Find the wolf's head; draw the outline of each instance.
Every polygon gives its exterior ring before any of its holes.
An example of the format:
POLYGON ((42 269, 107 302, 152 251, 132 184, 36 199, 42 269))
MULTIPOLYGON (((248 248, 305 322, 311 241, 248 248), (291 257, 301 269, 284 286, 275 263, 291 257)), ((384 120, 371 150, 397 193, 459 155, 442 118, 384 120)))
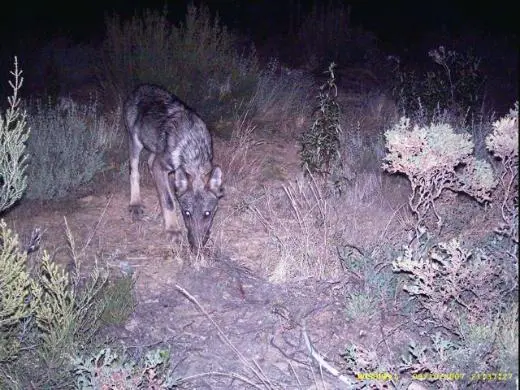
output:
POLYGON ((196 251, 205 245, 209 237, 212 224, 219 200, 223 196, 222 181, 222 173, 220 167, 216 166, 206 175, 189 175, 184 169, 180 168, 175 171, 174 186, 182 215, 188 232, 188 240, 192 251, 196 251))

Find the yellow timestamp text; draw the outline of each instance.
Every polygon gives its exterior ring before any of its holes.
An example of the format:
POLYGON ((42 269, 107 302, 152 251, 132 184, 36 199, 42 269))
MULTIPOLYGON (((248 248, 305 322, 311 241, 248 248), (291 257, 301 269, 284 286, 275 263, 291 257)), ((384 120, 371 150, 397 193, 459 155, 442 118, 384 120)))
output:
POLYGON ((447 380, 449 381, 462 380, 465 378, 465 374, 457 372, 445 372, 447 373, 439 372, 428 372, 426 373, 420 373, 412 374, 412 379, 420 381, 426 381, 447 380))
POLYGON ((369 380, 386 381, 398 380, 398 375, 387 372, 369 372, 367 373, 357 373, 356 375, 356 379, 358 380, 365 381, 369 380))
POLYGON ((470 380, 475 381, 505 381, 510 380, 513 378, 513 374, 509 372, 475 372, 477 373, 472 373, 470 376, 470 380))

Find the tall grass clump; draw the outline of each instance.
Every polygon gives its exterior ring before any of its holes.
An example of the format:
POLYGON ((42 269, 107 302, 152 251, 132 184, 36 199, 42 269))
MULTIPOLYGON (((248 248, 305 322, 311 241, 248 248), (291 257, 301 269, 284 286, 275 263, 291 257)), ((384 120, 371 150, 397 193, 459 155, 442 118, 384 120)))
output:
POLYGON ((235 38, 220 22, 218 16, 212 17, 206 5, 198 7, 192 4, 188 6, 184 23, 177 26, 169 22, 166 8, 161 12, 154 10, 146 10, 140 15, 136 15, 129 20, 121 20, 119 16, 114 15, 106 19, 106 36, 103 46, 103 62, 99 75, 102 84, 106 92, 114 98, 119 99, 124 96, 139 83, 156 83, 166 87, 206 116, 218 117, 223 111, 232 109, 230 102, 234 99, 241 99, 250 95, 256 82, 257 74, 257 61, 255 52, 241 53, 235 48, 235 38))
POLYGON ((65 105, 55 105, 50 102, 46 103, 38 101, 29 106, 28 122, 33 130, 27 142, 27 150, 30 155, 29 166, 27 171, 28 179, 27 199, 49 199, 63 197, 82 184, 86 183, 92 179, 94 175, 104 167, 104 157, 112 142, 117 132, 118 120, 104 116, 99 113, 99 107, 95 101, 88 104, 80 104, 70 101, 65 105))
POLYGON ((271 59, 265 68, 259 74, 257 83, 250 101, 248 105, 252 110, 255 116, 262 120, 273 121, 279 124, 296 120, 298 125, 311 114, 312 110, 311 94, 314 84, 313 78, 302 71, 285 69, 279 63, 277 59, 271 59))
POLYGON ((20 108, 21 101, 19 95, 19 91, 23 84, 22 70, 18 70, 18 64, 16 56, 14 62, 14 70, 10 72, 14 79, 8 81, 13 91, 12 96, 8 98, 9 107, 0 117, 0 212, 9 208, 19 199, 20 199, 26 188, 27 183, 25 173, 27 166, 27 156, 25 152, 26 146, 25 144, 29 135, 29 131, 27 124, 26 112, 20 108))
POLYGON ((289 182, 281 189, 273 189, 265 193, 265 207, 252 207, 251 211, 263 224, 270 237, 268 248, 274 249, 276 254, 269 265, 270 271, 270 279, 275 282, 281 282, 293 279, 313 277, 320 279, 337 276, 340 271, 338 259, 332 254, 335 242, 342 229, 339 217, 326 193, 322 189, 322 184, 310 175, 296 182, 289 182))

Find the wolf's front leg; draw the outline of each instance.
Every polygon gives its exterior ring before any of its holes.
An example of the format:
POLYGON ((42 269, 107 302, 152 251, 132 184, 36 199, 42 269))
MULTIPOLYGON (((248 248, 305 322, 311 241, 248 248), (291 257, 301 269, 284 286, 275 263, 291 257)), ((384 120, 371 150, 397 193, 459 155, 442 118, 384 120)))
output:
POLYGON ((134 220, 137 220, 141 218, 144 212, 140 192, 139 156, 143 148, 143 145, 135 135, 130 137, 129 144, 130 185, 130 201, 129 210, 134 220))
POLYGON ((156 186, 164 221, 164 227, 166 232, 171 239, 176 239, 180 235, 180 231, 176 222, 174 203, 174 198, 169 180, 169 171, 162 167, 157 158, 151 164, 152 173, 156 186))

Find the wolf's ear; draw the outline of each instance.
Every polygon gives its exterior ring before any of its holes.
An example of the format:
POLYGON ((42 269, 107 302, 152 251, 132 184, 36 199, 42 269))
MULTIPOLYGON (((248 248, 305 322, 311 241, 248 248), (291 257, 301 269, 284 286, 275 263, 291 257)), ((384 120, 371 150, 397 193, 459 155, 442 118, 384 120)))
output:
POLYGON ((222 177, 222 172, 220 166, 216 166, 212 169, 208 183, 209 190, 212 192, 219 198, 223 196, 222 177))
POLYGON ((189 185, 189 180, 188 176, 190 176, 181 168, 180 168, 175 171, 174 176, 174 185, 177 195, 181 195, 185 193, 188 189, 189 185))

